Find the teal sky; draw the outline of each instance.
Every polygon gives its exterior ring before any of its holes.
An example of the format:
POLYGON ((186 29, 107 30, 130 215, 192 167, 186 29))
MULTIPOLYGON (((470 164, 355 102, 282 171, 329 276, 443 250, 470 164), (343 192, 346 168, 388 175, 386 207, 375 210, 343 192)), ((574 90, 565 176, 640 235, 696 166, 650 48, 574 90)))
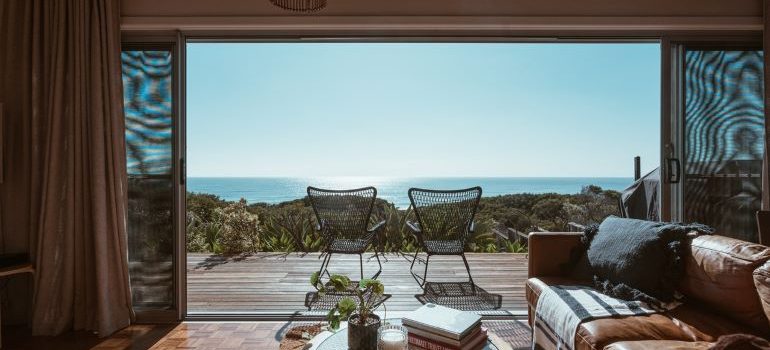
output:
POLYGON ((346 43, 192 43, 187 48, 187 147, 188 176, 399 176, 633 177, 633 156, 641 155, 643 171, 653 169, 659 161, 660 119, 660 49, 658 44, 600 44, 346 43))

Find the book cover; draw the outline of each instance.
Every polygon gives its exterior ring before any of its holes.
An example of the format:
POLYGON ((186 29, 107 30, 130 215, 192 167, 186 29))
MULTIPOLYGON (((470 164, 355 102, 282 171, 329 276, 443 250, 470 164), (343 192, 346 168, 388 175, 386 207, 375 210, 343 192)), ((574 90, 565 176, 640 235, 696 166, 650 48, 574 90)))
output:
POLYGON ((462 339, 458 340, 450 338, 434 333, 429 332, 421 329, 417 329, 409 326, 404 327, 408 329, 409 335, 415 335, 431 341, 442 343, 448 346, 453 347, 461 347, 466 344, 474 338, 477 334, 482 332, 486 335, 486 330, 481 327, 475 327, 472 332, 471 332, 462 339))
POLYGON ((459 345, 451 345, 432 339, 426 338, 409 332, 408 341, 410 344, 415 345, 428 350, 455 350, 474 349, 481 345, 485 344, 487 339, 487 335, 485 331, 474 333, 473 337, 468 337, 469 340, 463 344, 459 345))
POLYGON ((403 325, 424 330, 444 336, 451 339, 460 340, 480 324, 481 317, 474 313, 462 311, 434 304, 426 304, 421 307, 403 319, 403 325))

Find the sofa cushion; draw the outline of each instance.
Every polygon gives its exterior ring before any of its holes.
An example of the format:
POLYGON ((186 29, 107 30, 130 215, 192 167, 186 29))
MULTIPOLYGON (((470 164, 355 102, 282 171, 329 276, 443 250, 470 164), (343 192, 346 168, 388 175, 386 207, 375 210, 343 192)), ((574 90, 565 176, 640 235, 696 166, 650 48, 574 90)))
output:
POLYGON ((606 350, 658 350, 662 349, 679 350, 694 350, 709 349, 714 343, 698 341, 699 342, 681 341, 653 340, 647 340, 645 341, 622 341, 611 344, 604 348, 606 350))
POLYGON ((685 256, 685 275, 680 284, 680 290, 689 300, 698 302, 732 319, 750 326, 766 334, 770 331, 770 326, 763 310, 759 295, 754 284, 754 271, 770 258, 770 248, 756 244, 721 236, 701 236, 693 239, 685 256))
POLYGON ((610 344, 620 341, 655 340, 702 341, 714 341, 720 336, 728 334, 753 332, 750 328, 720 316, 709 313, 703 309, 684 305, 665 313, 642 316, 636 316, 617 318, 602 318, 583 323, 578 328, 576 339, 576 348, 581 349, 601 349, 610 344))
POLYGON ((687 225, 639 220, 609 216, 595 229, 586 231, 586 236, 590 243, 587 253, 589 265, 598 289, 605 294, 624 300, 636 300, 652 303, 675 301, 675 291, 684 271, 684 267, 681 261, 683 253, 681 246, 690 231, 711 232, 710 228, 700 225, 687 225))
MULTIPOLYGON (((699 306, 684 305, 663 314, 614 318, 601 318, 582 323, 578 328, 576 336, 576 349, 601 349, 610 344, 620 341, 670 340, 689 342, 698 341, 714 341, 721 335, 737 333, 758 333, 748 327, 720 316, 709 313, 707 309, 699 306)), ((534 312, 540 292, 549 285, 558 284, 565 284, 570 281, 563 278, 530 278, 526 284, 527 301, 530 307, 530 313, 534 312)))

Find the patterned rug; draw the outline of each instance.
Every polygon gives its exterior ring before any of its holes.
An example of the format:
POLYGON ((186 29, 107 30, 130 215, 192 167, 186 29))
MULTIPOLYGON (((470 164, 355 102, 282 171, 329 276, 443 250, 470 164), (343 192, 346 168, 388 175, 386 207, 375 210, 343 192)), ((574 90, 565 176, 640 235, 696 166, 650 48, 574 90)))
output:
POLYGON ((483 321, 483 325, 498 336, 510 344, 513 349, 531 349, 531 329, 526 320, 513 320, 509 321, 493 320, 488 321, 483 321))

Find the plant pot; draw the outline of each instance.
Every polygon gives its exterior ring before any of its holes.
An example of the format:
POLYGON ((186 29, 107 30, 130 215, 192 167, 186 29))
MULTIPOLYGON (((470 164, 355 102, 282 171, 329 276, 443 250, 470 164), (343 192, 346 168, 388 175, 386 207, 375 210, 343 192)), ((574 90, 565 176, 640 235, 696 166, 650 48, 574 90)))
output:
POLYGON ((381 322, 380 317, 373 314, 368 317, 364 322, 360 322, 360 315, 354 314, 350 316, 348 323, 348 348, 351 350, 368 350, 377 348, 377 332, 381 322))

